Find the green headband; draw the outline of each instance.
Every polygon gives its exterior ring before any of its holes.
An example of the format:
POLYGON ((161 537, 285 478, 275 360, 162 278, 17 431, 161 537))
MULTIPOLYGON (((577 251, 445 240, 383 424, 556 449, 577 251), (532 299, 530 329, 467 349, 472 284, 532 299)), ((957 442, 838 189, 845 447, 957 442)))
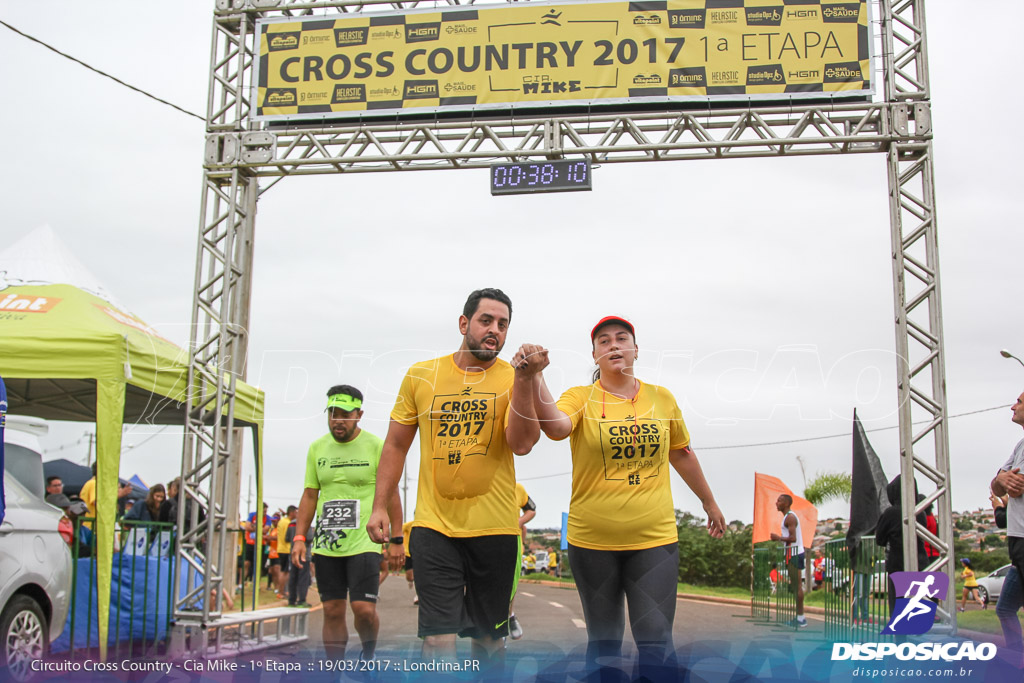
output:
POLYGON ((328 397, 327 409, 338 408, 344 411, 348 412, 361 408, 362 401, 347 394, 336 394, 328 397))

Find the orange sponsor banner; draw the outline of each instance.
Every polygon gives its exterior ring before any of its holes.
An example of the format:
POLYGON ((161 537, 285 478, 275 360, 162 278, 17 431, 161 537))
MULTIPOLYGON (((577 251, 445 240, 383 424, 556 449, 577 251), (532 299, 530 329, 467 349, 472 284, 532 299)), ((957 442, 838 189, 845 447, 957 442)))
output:
POLYGON ((97 308, 114 320, 118 322, 150 335, 162 338, 155 329, 131 315, 123 313, 112 307, 97 304, 93 304, 97 308))
POLYGON ((818 519, 818 511, 809 501, 797 496, 779 479, 773 476, 755 473, 753 543, 771 540, 770 535, 774 533, 781 535, 782 513, 777 510, 776 502, 780 494, 790 495, 793 500, 791 509, 800 521, 804 549, 812 546, 818 519))
POLYGON ((5 296, 0 291, 0 312, 20 312, 43 313, 47 312, 57 305, 62 300, 57 298, 29 295, 9 294, 5 296))

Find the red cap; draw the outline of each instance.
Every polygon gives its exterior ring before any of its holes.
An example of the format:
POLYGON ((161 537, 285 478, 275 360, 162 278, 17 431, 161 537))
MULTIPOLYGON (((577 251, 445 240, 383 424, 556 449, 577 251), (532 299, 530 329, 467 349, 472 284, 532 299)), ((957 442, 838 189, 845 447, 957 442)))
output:
POLYGON ((598 331, 603 327, 610 324, 619 324, 628 329, 635 339, 635 331, 633 326, 630 322, 623 318, 618 316, 607 316, 598 321, 598 322, 593 328, 591 334, 592 342, 598 331))

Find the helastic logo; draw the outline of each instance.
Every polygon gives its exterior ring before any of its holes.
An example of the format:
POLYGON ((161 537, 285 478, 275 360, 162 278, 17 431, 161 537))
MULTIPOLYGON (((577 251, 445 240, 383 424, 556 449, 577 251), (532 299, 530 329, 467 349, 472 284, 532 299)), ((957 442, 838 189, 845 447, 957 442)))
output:
POLYGON ((334 29, 334 39, 336 47, 343 47, 366 44, 369 31, 369 27, 358 27, 354 28, 334 29))
POLYGON ((945 573, 935 572, 895 572, 890 575, 897 596, 894 609, 889 622, 880 633, 884 634, 919 635, 929 631, 933 625, 937 606, 933 600, 942 600, 947 596, 949 585, 949 577, 945 573))
POLYGON ((336 84, 333 91, 331 101, 332 104, 341 104, 366 101, 365 84, 336 84))

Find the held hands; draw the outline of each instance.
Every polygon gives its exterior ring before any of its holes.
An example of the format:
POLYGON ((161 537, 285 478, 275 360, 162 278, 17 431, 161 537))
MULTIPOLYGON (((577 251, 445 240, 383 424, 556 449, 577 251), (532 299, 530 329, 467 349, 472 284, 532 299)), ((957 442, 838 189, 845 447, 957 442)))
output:
POLYGON ((1004 470, 999 472, 996 479, 1000 483, 1010 496, 1015 498, 1024 494, 1024 475, 1020 475, 1020 468, 1018 467, 1008 471, 1004 470))
POLYGON ((994 510, 1007 505, 1008 496, 998 497, 994 493, 990 493, 990 501, 994 510))
POLYGON ((389 543, 386 553, 386 561, 391 572, 399 572, 404 568, 405 556, 404 547, 402 543, 389 543))
POLYGON ((517 352, 513 356, 511 364, 515 369, 518 376, 529 378, 535 376, 549 365, 548 350, 539 345, 531 344, 523 344, 517 352))
MULTIPOLYGON (((713 501, 703 506, 708 517, 707 528, 711 537, 716 538, 722 538, 726 525, 723 514, 716 503, 713 501)), ((772 536, 776 536, 774 533, 772 536)))

